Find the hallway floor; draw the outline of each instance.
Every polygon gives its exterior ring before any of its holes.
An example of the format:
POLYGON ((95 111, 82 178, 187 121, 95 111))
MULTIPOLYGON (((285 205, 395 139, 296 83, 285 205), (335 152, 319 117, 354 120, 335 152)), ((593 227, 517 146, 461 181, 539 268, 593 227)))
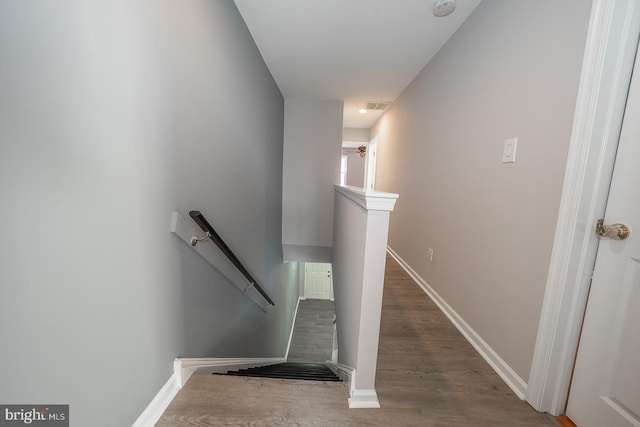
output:
POLYGON ((312 362, 323 363, 331 359, 332 355, 333 341, 333 320, 335 312, 335 305, 333 301, 325 300, 306 299, 299 302, 292 338, 287 361, 290 362, 312 362))
POLYGON ((393 259, 387 257, 376 386, 381 409, 347 409, 348 385, 343 383, 316 383, 286 380, 245 379, 210 375, 194 375, 172 403, 157 425, 161 427, 178 426, 468 426, 554 426, 548 415, 538 413, 524 402, 519 400, 426 295, 393 259))

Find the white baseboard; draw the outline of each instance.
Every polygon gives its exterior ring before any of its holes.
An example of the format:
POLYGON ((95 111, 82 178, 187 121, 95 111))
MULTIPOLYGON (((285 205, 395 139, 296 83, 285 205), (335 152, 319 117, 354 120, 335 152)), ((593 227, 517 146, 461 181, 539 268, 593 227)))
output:
POLYGON ((345 382, 350 384, 350 395, 353 390, 352 384, 354 384, 355 374, 355 369, 345 365, 336 363, 332 361, 326 361, 326 365, 331 369, 334 374, 339 377, 341 381, 345 382))
POLYGON ((423 279, 391 248, 387 247, 388 252, 401 266, 409 275, 425 292, 478 352, 520 399, 525 400, 527 393, 527 383, 483 340, 479 334, 475 332, 453 308, 423 279))
POLYGON ((293 317, 293 321, 292 324, 289 338, 285 354, 285 361, 288 360, 288 357, 293 336, 297 314, 301 299, 302 300, 306 298, 300 297, 299 296, 296 306, 293 317))
POLYGON ((132 425, 132 427, 153 427, 157 422, 165 411, 176 395, 181 387, 178 382, 176 373, 174 372, 169 379, 141 414, 132 425))
POLYGON ((174 362, 174 372, 169 379, 133 424, 132 427, 153 427, 160 418, 181 388, 185 385, 189 378, 196 372, 205 374, 216 372, 224 372, 230 368, 237 369, 241 369, 285 362, 287 358, 177 358, 174 362))
POLYGON ((371 390, 359 390, 354 388, 355 382, 356 371, 354 368, 341 364, 334 363, 331 361, 326 361, 326 365, 344 382, 349 383, 349 392, 348 405, 350 409, 355 408, 380 408, 380 404, 375 389, 371 390))
POLYGON ((348 404, 350 409, 359 408, 367 408, 369 409, 380 408, 380 404, 375 390, 360 390, 354 389, 351 396, 348 400, 348 404))

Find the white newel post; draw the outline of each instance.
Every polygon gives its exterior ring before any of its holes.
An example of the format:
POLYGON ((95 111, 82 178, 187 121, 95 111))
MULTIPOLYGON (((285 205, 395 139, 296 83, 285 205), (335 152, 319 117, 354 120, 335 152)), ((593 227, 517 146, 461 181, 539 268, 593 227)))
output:
POLYGON ((390 212, 393 210, 398 194, 367 191, 353 187, 335 186, 333 257, 334 287, 338 333, 338 364, 355 369, 355 373, 352 377, 351 390, 349 404, 349 408, 380 408, 375 389, 375 380, 384 278, 386 251, 390 212))

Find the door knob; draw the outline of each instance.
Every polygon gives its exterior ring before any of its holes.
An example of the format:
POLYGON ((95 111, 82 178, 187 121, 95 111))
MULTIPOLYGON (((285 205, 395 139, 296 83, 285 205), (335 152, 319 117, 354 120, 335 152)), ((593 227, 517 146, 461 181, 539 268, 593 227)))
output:
POLYGON ((596 227, 596 233, 599 237, 603 239, 624 240, 629 236, 630 232, 629 228, 626 225, 617 223, 609 225, 605 225, 603 219, 598 219, 596 227))

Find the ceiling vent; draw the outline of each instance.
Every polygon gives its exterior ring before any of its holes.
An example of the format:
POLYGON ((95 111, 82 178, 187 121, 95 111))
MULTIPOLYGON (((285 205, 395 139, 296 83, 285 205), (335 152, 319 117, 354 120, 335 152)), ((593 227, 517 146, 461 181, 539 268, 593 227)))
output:
POLYGON ((391 103, 392 102, 372 101, 368 101, 365 103, 365 107, 367 110, 382 111, 386 110, 391 103))

